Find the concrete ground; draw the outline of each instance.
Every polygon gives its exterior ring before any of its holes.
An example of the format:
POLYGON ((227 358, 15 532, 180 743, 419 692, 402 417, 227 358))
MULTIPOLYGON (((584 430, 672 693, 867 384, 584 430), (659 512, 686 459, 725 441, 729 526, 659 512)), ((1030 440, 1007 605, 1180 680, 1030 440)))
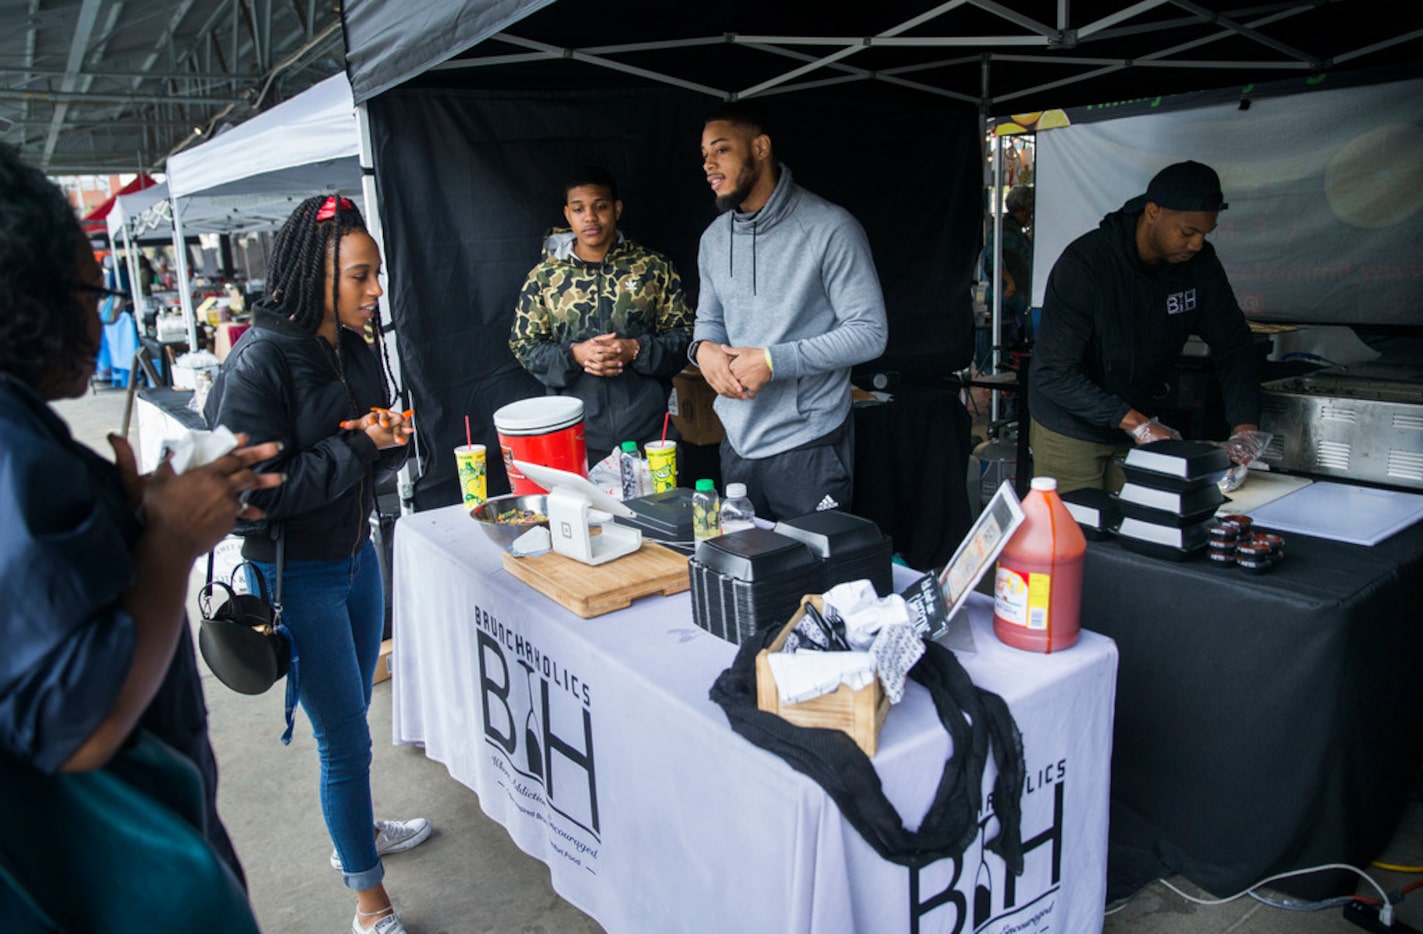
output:
MULTIPOLYGON (((579 934, 603 929, 552 891, 546 867, 519 851, 500 826, 482 815, 476 795, 412 746, 391 746, 391 693, 389 681, 376 687, 370 720, 374 739, 373 789, 378 817, 428 816, 437 828, 429 841, 415 850, 386 858, 387 886, 411 934, 579 934)), ((280 745, 282 695, 278 689, 256 698, 237 695, 204 674, 212 737, 221 767, 220 808, 247 871, 252 902, 263 930, 277 934, 348 931, 355 903, 328 862, 331 846, 325 832, 317 795, 317 759, 308 724, 300 718, 291 746, 280 745)), ((1111 934, 1205 934, 1212 931, 1257 934, 1320 934, 1361 930, 1343 921, 1338 908, 1308 914, 1283 911, 1246 898, 1215 906, 1196 905, 1155 882, 1106 915, 1103 929, 1111 934)), ((81 441, 108 455, 105 434, 119 429, 123 416, 125 393, 105 389, 56 406, 81 441)), ((1423 801, 1414 798, 1380 860, 1411 866, 1423 865, 1423 801)), ((1399 907, 1399 919, 1423 931, 1423 889, 1399 907)), ((1421 877, 1371 870, 1387 891, 1421 877)), ((1198 898, 1205 894, 1179 877, 1169 881, 1198 898)), ((1360 894, 1375 894, 1370 886, 1360 885, 1360 894)))

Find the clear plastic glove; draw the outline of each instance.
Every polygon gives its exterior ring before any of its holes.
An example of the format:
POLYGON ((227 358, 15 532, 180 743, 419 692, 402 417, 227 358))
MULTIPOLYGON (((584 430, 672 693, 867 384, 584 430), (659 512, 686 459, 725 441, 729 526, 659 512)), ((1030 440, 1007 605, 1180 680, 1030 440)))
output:
POLYGON ((1155 416, 1140 424, 1130 432, 1138 446, 1153 442, 1163 440, 1181 440, 1180 432, 1161 423, 1155 416))
POLYGON ((1243 486, 1248 476, 1249 470, 1247 465, 1239 463, 1233 463, 1219 482, 1218 486, 1222 492, 1227 494, 1236 490, 1243 486))
POLYGON ((1273 437, 1272 433, 1255 430, 1237 432, 1219 445, 1226 450, 1232 462, 1238 465, 1247 466, 1263 454, 1273 437))

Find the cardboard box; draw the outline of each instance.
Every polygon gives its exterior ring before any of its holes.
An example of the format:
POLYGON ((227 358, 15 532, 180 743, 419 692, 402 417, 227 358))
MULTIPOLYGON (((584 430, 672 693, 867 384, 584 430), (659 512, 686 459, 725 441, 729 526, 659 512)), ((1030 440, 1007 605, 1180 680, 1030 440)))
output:
POLYGON ((811 601, 818 610, 824 610, 820 595, 808 595, 802 599, 802 605, 769 646, 758 653, 756 658, 757 702, 758 709, 776 714, 791 723, 804 727, 838 729, 848 734, 868 756, 873 757, 877 749, 878 735, 891 704, 878 678, 869 686, 854 691, 843 683, 833 692, 796 704, 782 704, 767 656, 782 649, 787 637, 804 614, 804 604, 811 601))
POLYGON ((214 355, 220 360, 224 360, 243 333, 249 328, 250 324, 222 323, 215 326, 213 345, 214 355))
POLYGON ((382 643, 377 664, 373 678, 373 684, 378 684, 391 678, 390 661, 393 649, 393 639, 386 639, 382 643))
POLYGON ((708 384, 698 368, 690 366, 672 378, 673 393, 668 405, 672 420, 684 441, 691 444, 702 445, 719 444, 724 436, 724 429, 713 408, 716 393, 708 384))

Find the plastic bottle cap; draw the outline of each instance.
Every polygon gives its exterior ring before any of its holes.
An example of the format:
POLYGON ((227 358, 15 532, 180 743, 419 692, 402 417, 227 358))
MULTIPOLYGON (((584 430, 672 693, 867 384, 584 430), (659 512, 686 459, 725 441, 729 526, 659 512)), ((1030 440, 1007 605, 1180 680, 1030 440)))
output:
POLYGON ((695 484, 695 490, 700 492, 711 491, 715 490, 714 482, 710 479, 698 479, 695 484))
POLYGON ((726 492, 728 498, 743 498, 747 496, 747 486, 743 483, 736 483, 734 482, 727 485, 726 492))
POLYGON ((636 453, 637 445, 635 441, 625 441, 621 443, 621 451, 629 453, 636 453))
POLYGON ((1032 490, 1048 491, 1053 491, 1057 489, 1057 480, 1052 477, 1033 477, 1030 486, 1032 490))

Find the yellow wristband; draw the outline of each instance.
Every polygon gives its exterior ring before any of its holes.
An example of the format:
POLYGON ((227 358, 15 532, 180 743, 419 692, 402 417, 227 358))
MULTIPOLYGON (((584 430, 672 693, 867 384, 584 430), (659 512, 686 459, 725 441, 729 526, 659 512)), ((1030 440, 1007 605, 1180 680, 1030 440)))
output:
POLYGON ((773 374, 773 367, 772 356, 769 348, 764 348, 763 351, 766 364, 768 371, 773 374))

